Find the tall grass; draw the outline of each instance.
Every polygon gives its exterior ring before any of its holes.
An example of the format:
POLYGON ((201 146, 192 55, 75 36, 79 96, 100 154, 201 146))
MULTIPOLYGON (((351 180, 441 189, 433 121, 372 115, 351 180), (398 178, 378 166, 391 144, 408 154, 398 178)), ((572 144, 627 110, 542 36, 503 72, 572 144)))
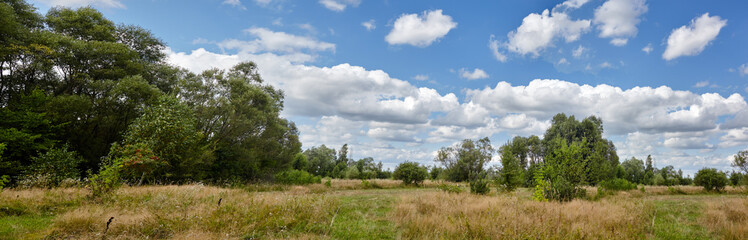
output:
POLYGON ((647 231, 647 225, 642 223, 647 221, 648 217, 647 210, 652 207, 640 200, 612 198, 597 202, 577 200, 567 203, 530 201, 528 197, 506 194, 495 196, 479 196, 467 194, 450 194, 442 192, 425 192, 402 196, 399 204, 394 211, 393 218, 402 228, 402 237, 416 239, 590 239, 638 239, 645 238, 647 231))
POLYGON ((739 198, 722 198, 711 200, 706 203, 706 209, 703 218, 703 222, 711 231, 716 232, 723 236, 726 239, 748 239, 748 198, 744 197, 739 198))
POLYGON ((324 195, 296 194, 292 191, 283 192, 252 193, 236 189, 227 189, 197 185, 185 186, 158 186, 131 188, 127 187, 120 189, 102 203, 94 204, 85 204, 58 217, 54 222, 49 238, 56 239, 101 239, 105 230, 106 221, 111 217, 115 217, 106 235, 126 239, 161 238, 222 239, 229 238, 288 237, 302 233, 324 235, 338 205, 337 200, 324 195), (220 198, 221 206, 217 205, 220 198))

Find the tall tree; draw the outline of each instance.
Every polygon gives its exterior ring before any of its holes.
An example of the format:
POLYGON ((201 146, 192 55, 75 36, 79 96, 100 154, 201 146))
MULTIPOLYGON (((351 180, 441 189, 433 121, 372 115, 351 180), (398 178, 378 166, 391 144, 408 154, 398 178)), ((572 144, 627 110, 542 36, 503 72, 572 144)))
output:
POLYGON ((490 161, 494 150, 490 143, 490 141, 487 137, 476 141, 469 139, 464 139, 460 145, 451 147, 443 148, 438 151, 435 161, 443 165, 447 174, 449 180, 459 182, 468 180, 483 173, 485 164, 490 161))

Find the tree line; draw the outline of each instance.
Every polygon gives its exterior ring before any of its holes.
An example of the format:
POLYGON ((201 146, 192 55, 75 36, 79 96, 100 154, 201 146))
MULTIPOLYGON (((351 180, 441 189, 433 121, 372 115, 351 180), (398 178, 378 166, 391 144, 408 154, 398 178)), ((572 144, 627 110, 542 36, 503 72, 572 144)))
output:
POLYGON ((198 74, 166 64, 165 43, 147 30, 137 26, 113 23, 92 7, 75 8, 53 7, 43 16, 32 5, 22 0, 0 0, 0 152, 0 174, 13 185, 25 180, 46 181, 57 185, 61 178, 90 178, 108 166, 119 166, 118 177, 137 182, 169 182, 268 179, 278 172, 291 169, 294 158, 302 150, 295 124, 279 116, 283 108, 284 92, 265 83, 253 62, 240 63, 228 70, 211 69, 198 74))

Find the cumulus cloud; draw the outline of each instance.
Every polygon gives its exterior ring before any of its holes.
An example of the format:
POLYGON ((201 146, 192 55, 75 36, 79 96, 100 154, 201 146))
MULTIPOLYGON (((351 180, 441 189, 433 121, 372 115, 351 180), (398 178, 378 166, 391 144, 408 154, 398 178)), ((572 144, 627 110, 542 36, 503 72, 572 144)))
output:
POLYGON ((653 51, 653 48, 651 43, 650 43, 647 45, 643 48, 642 47, 642 51, 648 54, 653 51))
POLYGON ((500 49, 500 44, 498 40, 496 40, 494 35, 490 35, 489 43, 489 47, 495 59, 501 62, 505 62, 507 61, 507 57, 503 54, 500 52, 499 47, 500 49))
POLYGON ((120 0, 38 0, 41 2, 50 6, 58 6, 73 7, 94 6, 108 8, 126 8, 124 4, 122 4, 120 0))
POLYGON ((578 58, 582 57, 582 56, 585 52, 587 49, 580 45, 572 51, 572 53, 573 57, 578 58))
POLYGON ((572 20, 566 12, 550 11, 546 9, 540 14, 532 13, 524 18, 521 25, 515 30, 508 33, 508 41, 505 45, 509 51, 524 55, 531 54, 538 57, 540 51, 552 45, 554 40, 558 38, 562 38, 567 42, 572 42, 577 40, 581 35, 589 30, 590 26, 590 20, 572 20))
POLYGON ((333 11, 340 12, 344 11, 348 6, 350 6, 357 7, 361 2, 361 0, 320 0, 319 3, 323 5, 326 8, 333 11))
POLYGON ((429 79, 429 76, 427 75, 420 74, 415 76, 412 78, 419 81, 424 81, 429 79))
POLYGON ((442 38, 451 30, 457 27, 457 23, 453 21, 452 17, 442 14, 442 9, 437 10, 425 11, 421 15, 415 14, 403 14, 394 22, 394 26, 392 30, 384 39, 391 45, 407 44, 419 47, 426 47, 430 45, 434 42, 442 38))
POLYGON ((615 135, 638 131, 654 133, 703 131, 716 129, 719 117, 735 114, 746 108, 747 104, 740 94, 734 94, 726 98, 714 93, 698 94, 686 91, 676 91, 664 86, 656 88, 640 87, 625 90, 607 85, 588 86, 557 80, 533 80, 526 86, 514 86, 505 82, 498 83, 496 87, 479 90, 467 90, 467 100, 476 102, 495 114, 520 112, 541 119, 548 119, 554 114, 560 112, 582 116, 597 115, 606 121, 606 129, 615 135))
POLYGON ((365 22, 362 22, 361 25, 363 26, 369 31, 376 29, 375 19, 371 19, 365 22))
POLYGON ((477 68, 475 68, 472 72, 463 68, 462 67, 459 71, 460 77, 470 80, 482 79, 489 78, 489 76, 484 70, 477 68))
POLYGON ((664 59, 669 61, 682 56, 693 56, 697 55, 703 51, 707 45, 717 37, 721 29, 727 24, 727 20, 724 20, 718 16, 709 16, 709 13, 706 13, 692 20, 688 26, 682 26, 672 31, 668 38, 666 49, 662 56, 664 59))
POLYGON ((637 26, 640 22, 640 16, 649 10, 644 0, 609 0, 595 10, 593 23, 597 24, 597 28, 600 32, 598 37, 605 38, 613 38, 610 43, 616 46, 624 46, 628 42, 628 38, 636 36, 638 30, 637 26))
POLYGON ((246 7, 239 1, 241 0, 226 0, 221 4, 230 5, 239 9, 246 10, 246 7))
POLYGON ((256 37, 256 40, 246 41, 232 39, 224 40, 217 45, 223 49, 234 49, 254 53, 266 51, 273 52, 284 52, 288 53, 293 52, 297 52, 302 50, 319 51, 335 51, 335 44, 320 41, 307 37, 294 35, 282 32, 275 32, 265 28, 250 28, 243 31, 256 37))
POLYGON ((743 76, 748 75, 748 63, 744 64, 743 64, 739 66, 738 71, 741 76, 743 76))

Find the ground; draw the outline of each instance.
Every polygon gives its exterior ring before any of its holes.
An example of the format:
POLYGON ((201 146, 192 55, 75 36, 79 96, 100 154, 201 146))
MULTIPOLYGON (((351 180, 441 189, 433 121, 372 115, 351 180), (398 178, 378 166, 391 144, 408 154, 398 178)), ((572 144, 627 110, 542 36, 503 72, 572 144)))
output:
POLYGON ((31 189, 7 189, 0 193, 0 239, 232 239, 504 239, 748 239, 748 196, 742 188, 729 188, 725 193, 707 193, 694 186, 666 187, 648 187, 595 198, 596 189, 588 188, 589 200, 576 200, 566 203, 532 201, 530 189, 522 189, 509 193, 495 190, 486 196, 463 193, 446 193, 435 187, 443 183, 429 182, 423 187, 408 187, 391 180, 378 180, 367 183, 351 180, 333 180, 330 187, 320 184, 303 186, 252 185, 228 188, 200 185, 123 187, 110 196, 93 200, 85 188, 31 189), (112 221, 108 229, 106 222, 112 217, 112 221))

